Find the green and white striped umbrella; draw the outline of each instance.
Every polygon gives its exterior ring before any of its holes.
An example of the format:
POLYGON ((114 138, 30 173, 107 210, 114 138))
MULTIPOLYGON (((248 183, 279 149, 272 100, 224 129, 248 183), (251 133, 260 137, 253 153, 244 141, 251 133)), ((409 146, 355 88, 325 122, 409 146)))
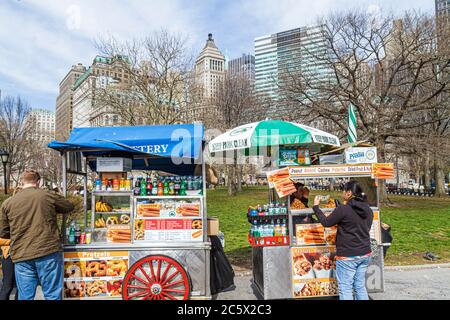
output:
POLYGON ((348 115, 348 119, 347 123, 348 129, 348 142, 350 143, 354 143, 357 141, 357 137, 356 124, 357 124, 355 108, 354 108, 353 104, 350 104, 349 106, 348 115))
POLYGON ((253 148, 281 145, 288 145, 311 144, 335 146, 341 146, 337 136, 328 133, 308 126, 291 122, 276 120, 266 120, 239 126, 211 140, 208 146, 210 153, 253 148))

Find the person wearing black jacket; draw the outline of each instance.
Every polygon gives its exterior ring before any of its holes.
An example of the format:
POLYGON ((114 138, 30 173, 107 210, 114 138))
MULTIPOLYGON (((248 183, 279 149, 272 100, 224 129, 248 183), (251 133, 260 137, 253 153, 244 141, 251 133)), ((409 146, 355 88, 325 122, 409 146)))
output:
POLYGON ((353 289, 355 293, 356 300, 368 300, 368 295, 365 283, 365 276, 370 260, 371 255, 370 234, 369 234, 373 219, 373 213, 369 205, 360 185, 355 181, 349 181, 344 186, 343 199, 345 204, 338 206, 328 217, 319 209, 320 197, 315 196, 313 210, 320 222, 325 227, 329 227, 337 225, 336 246, 336 276, 339 288, 339 296, 341 300, 353 300, 353 289))

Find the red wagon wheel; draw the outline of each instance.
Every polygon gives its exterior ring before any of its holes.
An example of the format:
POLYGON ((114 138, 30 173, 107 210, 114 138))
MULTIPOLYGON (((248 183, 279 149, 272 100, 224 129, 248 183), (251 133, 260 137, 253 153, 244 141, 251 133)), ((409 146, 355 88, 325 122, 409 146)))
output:
POLYGON ((190 290, 189 280, 185 269, 175 260, 167 256, 159 255, 155 256, 147 256, 137 261, 128 271, 123 281, 122 296, 124 300, 187 300, 189 296, 190 290))

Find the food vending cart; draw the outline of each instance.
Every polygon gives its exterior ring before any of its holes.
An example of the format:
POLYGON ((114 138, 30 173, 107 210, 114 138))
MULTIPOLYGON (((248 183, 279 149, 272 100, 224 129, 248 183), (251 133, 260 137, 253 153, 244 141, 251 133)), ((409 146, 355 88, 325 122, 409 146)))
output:
MULTIPOLYGON (((286 203, 288 210, 286 217, 267 215, 267 211, 257 217, 249 215, 249 221, 285 218, 288 222, 288 232, 287 236, 265 237, 248 237, 252 247, 253 279, 254 289, 259 296, 266 299, 303 298, 317 298, 337 296, 338 290, 335 273, 335 244, 336 228, 325 228, 319 223, 294 223, 294 219, 313 215, 313 210, 295 202, 295 208, 290 206, 290 195, 287 199, 286 203)), ((334 165, 313 165, 306 167, 288 167, 268 173, 268 181, 275 181, 281 177, 288 177, 288 179, 308 186, 310 182, 325 179, 372 179, 373 186, 378 186, 377 169, 380 164, 338 164, 334 165)), ((366 283, 369 293, 384 291, 383 260, 383 244, 381 240, 379 198, 379 191, 376 187, 375 198, 369 201, 374 214, 374 218, 371 230, 371 245, 373 253, 371 263, 366 274, 366 283)), ((320 205, 322 211, 326 214, 332 213, 336 205, 335 200, 331 197, 325 196, 329 199, 320 205)), ((276 195, 272 194, 270 202, 283 201, 276 195)), ((325 191, 319 191, 323 196, 325 191)), ((312 207, 312 198, 310 205, 312 207)))
POLYGON ((119 127, 75 128, 66 142, 53 141, 49 147, 61 152, 64 194, 67 194, 67 173, 84 176, 84 230, 81 237, 74 237, 73 232, 75 222, 63 223, 64 255, 64 299, 99 299, 154 300, 210 299, 210 244, 207 237, 207 219, 205 197, 205 175, 203 125, 174 125, 119 127), (87 188, 89 176, 95 174, 93 191, 88 195, 87 188), (88 166, 93 173, 88 174, 88 166), (91 197, 91 207, 87 204, 91 197))
MULTIPOLYGON (((314 215, 313 211, 300 202, 294 202, 291 208, 290 194, 296 191, 294 183, 299 181, 310 188, 320 182, 323 187, 325 180, 348 179, 365 179, 363 187, 372 189, 369 203, 374 213, 374 220, 371 232, 373 257, 366 275, 367 285, 369 292, 384 292, 383 263, 383 244, 381 240, 378 180, 393 176, 393 168, 391 164, 376 164, 376 150, 369 148, 356 149, 361 145, 357 143, 341 147, 338 137, 323 131, 305 125, 284 121, 266 120, 237 127, 213 139, 209 144, 209 150, 213 155, 232 156, 239 151, 245 156, 250 155, 272 157, 272 166, 277 168, 267 173, 270 191, 267 205, 257 204, 248 210, 248 220, 251 225, 248 240, 252 247, 253 287, 258 297, 265 299, 315 298, 338 296, 338 290, 335 275, 335 244, 336 228, 323 228, 320 223, 294 223, 299 219, 314 215)), ((330 213, 337 205, 335 199, 321 191, 325 201, 321 206, 325 214, 330 213)), ((312 198, 309 205, 312 207, 312 198)))

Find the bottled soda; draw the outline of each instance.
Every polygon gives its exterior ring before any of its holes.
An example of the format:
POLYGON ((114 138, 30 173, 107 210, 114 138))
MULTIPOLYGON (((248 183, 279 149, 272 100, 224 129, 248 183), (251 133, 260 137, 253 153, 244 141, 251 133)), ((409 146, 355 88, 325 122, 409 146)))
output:
POLYGON ((175 185, 174 178, 172 177, 170 177, 170 179, 168 183, 169 191, 169 195, 175 195, 175 185))
POLYGON ((175 179, 174 186, 174 194, 176 195, 180 195, 180 187, 181 189, 180 177, 176 177, 175 179))
POLYGON ((138 177, 136 180, 136 182, 134 188, 134 194, 135 196, 139 196, 140 194, 140 183, 141 177, 138 177))
POLYGON ((194 190, 193 185, 192 177, 190 175, 187 180, 187 190, 194 190))
POLYGON ((68 243, 70 244, 74 244, 76 243, 75 236, 75 221, 72 221, 72 222, 69 228, 68 239, 68 243))
POLYGON ((186 196, 186 180, 184 176, 181 180, 180 187, 179 195, 182 196, 186 196))
POLYGON ((157 195, 159 196, 163 196, 164 194, 164 188, 162 180, 160 180, 158 184, 157 195))
POLYGON ((153 186, 152 183, 151 178, 147 178, 146 187, 147 195, 152 195, 152 190, 153 186))
POLYGON ((140 196, 146 196, 147 194, 147 186, 145 178, 142 178, 140 184, 140 196))
POLYGON ((155 180, 154 182, 153 180, 152 187, 152 194, 153 196, 157 196, 158 194, 158 187, 157 180, 155 180))
POLYGON ((96 179, 95 182, 95 190, 97 191, 101 191, 102 189, 102 180, 98 179, 96 179))
POLYGON ((169 195, 169 183, 167 179, 168 178, 164 179, 163 190, 163 195, 165 196, 169 195))

